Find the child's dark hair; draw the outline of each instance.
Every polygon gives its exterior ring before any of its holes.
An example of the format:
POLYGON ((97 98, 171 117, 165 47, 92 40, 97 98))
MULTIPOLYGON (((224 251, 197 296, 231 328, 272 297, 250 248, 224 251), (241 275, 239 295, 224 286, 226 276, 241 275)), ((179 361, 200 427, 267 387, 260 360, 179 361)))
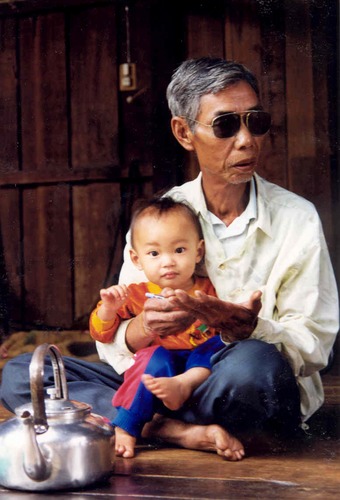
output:
POLYGON ((197 232, 199 239, 203 239, 203 235, 201 226, 198 217, 191 207, 186 204, 186 203, 173 200, 172 197, 164 196, 162 197, 155 197, 150 200, 139 200, 133 213, 130 227, 131 233, 131 246, 134 247, 134 230, 136 223, 141 216, 145 214, 161 217, 164 214, 177 211, 187 216, 192 222, 197 232))

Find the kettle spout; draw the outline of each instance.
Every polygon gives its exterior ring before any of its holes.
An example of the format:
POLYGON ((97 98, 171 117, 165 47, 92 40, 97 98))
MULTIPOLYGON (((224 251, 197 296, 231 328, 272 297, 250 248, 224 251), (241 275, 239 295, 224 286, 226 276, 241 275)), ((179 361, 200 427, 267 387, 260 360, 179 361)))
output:
POLYGON ((28 477, 35 481, 42 481, 48 478, 51 473, 51 464, 47 458, 42 453, 37 442, 35 428, 34 429, 33 419, 29 411, 24 411, 21 416, 21 420, 23 424, 24 434, 23 451, 24 449, 23 466, 24 470, 28 477))

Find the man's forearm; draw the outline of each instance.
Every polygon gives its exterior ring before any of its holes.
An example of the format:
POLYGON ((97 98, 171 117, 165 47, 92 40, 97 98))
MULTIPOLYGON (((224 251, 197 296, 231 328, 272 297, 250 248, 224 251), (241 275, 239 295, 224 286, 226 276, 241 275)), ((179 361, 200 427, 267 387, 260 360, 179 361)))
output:
POLYGON ((144 327, 143 318, 143 313, 141 313, 132 320, 129 324, 126 331, 126 343, 131 352, 135 352, 150 345, 153 339, 153 337, 147 334, 144 327))

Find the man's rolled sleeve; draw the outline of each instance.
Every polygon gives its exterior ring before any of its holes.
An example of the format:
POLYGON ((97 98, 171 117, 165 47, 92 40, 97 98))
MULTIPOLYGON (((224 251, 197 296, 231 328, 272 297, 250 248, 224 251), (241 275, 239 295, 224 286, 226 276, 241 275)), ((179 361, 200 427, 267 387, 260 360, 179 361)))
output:
POLYGON ((122 322, 118 328, 113 342, 105 344, 100 342, 96 341, 96 346, 97 350, 100 360, 108 364, 113 367, 118 374, 122 374, 129 368, 133 365, 134 361, 132 352, 128 348, 125 340, 126 330, 131 320, 127 320, 122 322))

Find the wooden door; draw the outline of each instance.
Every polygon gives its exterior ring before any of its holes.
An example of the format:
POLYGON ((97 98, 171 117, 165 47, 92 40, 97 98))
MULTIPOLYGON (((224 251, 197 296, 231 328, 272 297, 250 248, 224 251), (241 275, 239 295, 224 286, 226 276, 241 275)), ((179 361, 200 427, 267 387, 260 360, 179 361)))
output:
POLYGON ((125 184, 129 172, 119 154, 117 55, 117 8, 111 1, 101 5, 30 13, 20 16, 1 18, 1 48, 0 55, 2 107, 1 119, 4 136, 4 153, 0 160, 0 211, 3 279, 2 284, 3 309, 6 313, 10 328, 70 328, 79 325, 86 327, 88 314, 98 298, 100 289, 105 283, 116 279, 121 264, 122 248, 131 201, 137 193, 142 194, 144 179, 147 186, 150 178, 139 176, 138 168, 130 171, 129 187, 125 184))

